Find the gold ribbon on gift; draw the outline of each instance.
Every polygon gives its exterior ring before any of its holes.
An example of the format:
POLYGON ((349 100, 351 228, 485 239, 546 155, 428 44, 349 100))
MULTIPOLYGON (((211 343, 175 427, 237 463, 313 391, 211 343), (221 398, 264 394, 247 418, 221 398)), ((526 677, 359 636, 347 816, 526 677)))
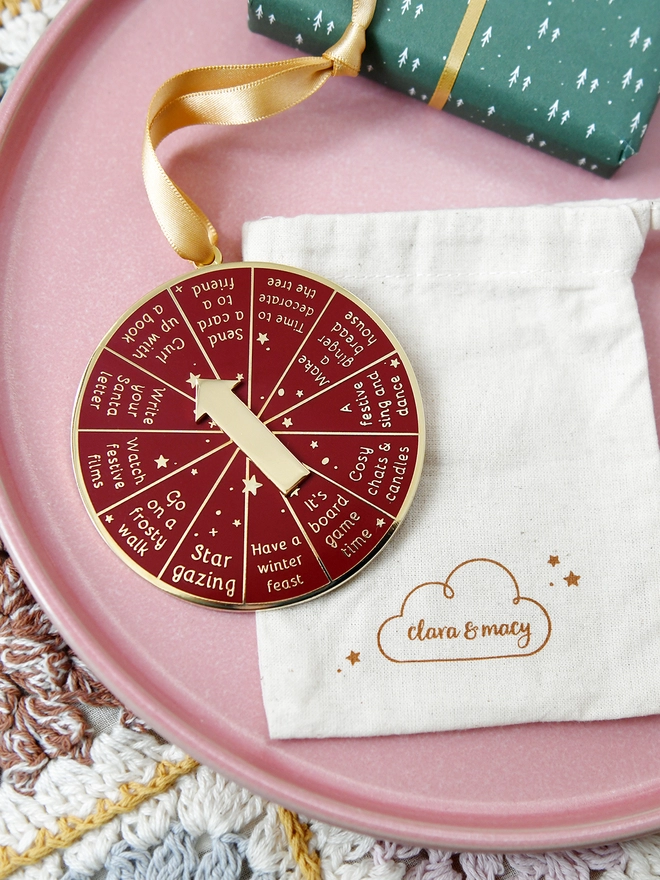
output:
MULTIPOLYGON (((373 17, 376 0, 353 0, 351 21, 340 39, 320 57, 304 57, 262 64, 216 66, 187 70, 166 81, 155 94, 149 108, 143 146, 143 175, 148 197, 163 232, 173 248, 180 256, 200 266, 221 260, 217 247, 217 232, 201 208, 168 177, 156 155, 157 146, 170 134, 189 125, 202 124, 234 125, 250 123, 272 116, 301 102, 315 92, 332 76, 358 76, 366 40, 365 33, 373 17)), ((441 110, 453 86, 487 0, 470 0, 430 104, 441 110)))
POLYGON ((470 0, 468 6, 456 35, 434 93, 429 101, 429 105, 439 110, 443 109, 449 97, 470 45, 482 13, 488 0, 470 0))

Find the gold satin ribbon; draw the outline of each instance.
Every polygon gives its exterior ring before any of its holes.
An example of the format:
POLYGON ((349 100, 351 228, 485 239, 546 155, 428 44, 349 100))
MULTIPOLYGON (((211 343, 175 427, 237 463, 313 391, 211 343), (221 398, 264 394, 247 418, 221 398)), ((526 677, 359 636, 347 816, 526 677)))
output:
MULTIPOLYGON (((351 21, 340 39, 320 57, 305 57, 263 64, 215 66, 184 71, 165 82, 155 94, 149 108, 143 146, 143 175, 148 197, 163 232, 173 248, 180 256, 199 265, 208 265, 216 259, 217 232, 204 212, 166 174, 156 155, 157 146, 171 133, 189 125, 202 124, 234 125, 251 123, 279 113, 301 102, 320 88, 331 75, 358 76, 366 42, 365 33, 373 17, 377 0, 353 0, 351 21)), ((439 110, 444 107, 459 72, 487 0, 470 0, 436 88, 429 104, 439 110)))
POLYGON ((434 93, 428 105, 439 110, 443 109, 449 97, 470 45, 482 13, 488 0, 470 0, 469 4, 459 27, 434 93))
POLYGON ((170 133, 187 126, 197 124, 233 125, 250 123, 274 115, 299 103, 317 91, 330 76, 344 75, 357 76, 366 42, 365 32, 373 16, 376 0, 353 0, 351 21, 341 38, 320 57, 305 57, 264 64, 218 66, 188 70, 171 78, 158 89, 150 104, 143 146, 143 175, 148 196, 157 219, 168 241, 179 255, 200 265, 212 264, 216 256, 217 232, 203 211, 166 174, 155 153, 156 148, 170 133))

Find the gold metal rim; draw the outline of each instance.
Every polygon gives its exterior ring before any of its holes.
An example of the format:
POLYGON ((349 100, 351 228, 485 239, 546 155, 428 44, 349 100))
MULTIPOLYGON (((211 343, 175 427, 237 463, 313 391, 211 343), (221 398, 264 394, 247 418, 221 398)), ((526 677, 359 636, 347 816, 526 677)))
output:
POLYGON ((153 289, 127 309, 105 335, 97 347, 86 368, 77 391, 72 420, 72 459, 77 486, 88 513, 98 532, 115 554, 143 579, 162 590, 192 603, 229 611, 254 611, 285 607, 310 601, 337 588, 353 578, 381 552, 390 540, 409 511, 420 481, 425 455, 426 426, 421 394, 415 372, 405 351, 389 327, 371 307, 349 291, 320 275, 283 264, 250 261, 221 264, 213 263, 173 278, 153 289), (166 583, 139 566, 105 529, 88 493, 83 476, 78 447, 79 423, 83 397, 93 370, 107 343, 126 319, 153 297, 181 282, 210 272, 235 270, 242 268, 259 268, 291 272, 322 284, 346 297, 365 311, 391 342, 406 369, 415 402, 418 424, 418 445, 416 461, 409 488, 394 521, 373 550, 352 568, 317 590, 303 596, 280 600, 272 603, 232 603, 195 596, 166 583))

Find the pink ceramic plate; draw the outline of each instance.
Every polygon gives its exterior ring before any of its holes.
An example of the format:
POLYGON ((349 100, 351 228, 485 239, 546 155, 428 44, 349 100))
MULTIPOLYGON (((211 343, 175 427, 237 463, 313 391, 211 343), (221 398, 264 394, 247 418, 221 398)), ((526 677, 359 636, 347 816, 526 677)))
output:
MULTIPOLYGON (((660 717, 594 724, 555 724, 379 739, 269 742, 261 699, 253 618, 187 604, 157 589, 129 570, 99 538, 78 496, 70 459, 70 420, 77 387, 91 353, 117 318, 135 301, 162 282, 189 269, 168 247, 152 216, 141 182, 140 153, 143 122, 151 94, 165 78, 189 66, 262 61, 289 56, 291 51, 247 32, 244 4, 215 0, 114 0, 72 0, 45 36, 0 107, 0 294, 2 377, 0 388, 0 521, 10 549, 38 598, 74 648, 121 699, 164 734, 203 761, 269 797, 329 821, 382 836, 449 847, 480 849, 556 848, 640 834, 660 826, 660 717)), ((660 117, 651 124, 641 156, 632 158, 613 180, 607 182, 361 80, 333 80, 311 100, 274 120, 235 130, 200 129, 175 136, 162 150, 174 178, 199 201, 218 225, 226 259, 238 259, 241 223, 262 215, 431 208, 631 196, 660 196, 660 117)), ((660 242, 651 238, 637 277, 656 397, 659 392, 660 242)))

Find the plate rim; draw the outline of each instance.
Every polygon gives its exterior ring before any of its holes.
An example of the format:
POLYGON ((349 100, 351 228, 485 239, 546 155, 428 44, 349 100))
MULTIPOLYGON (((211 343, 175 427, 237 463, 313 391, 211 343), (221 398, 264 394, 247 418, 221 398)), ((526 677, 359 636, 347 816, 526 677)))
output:
MULTIPOLYGON (((505 825, 489 828, 475 824, 439 823, 425 820, 397 817, 395 828, 392 817, 361 806, 347 804, 325 794, 315 793, 265 769, 256 767, 216 740, 211 740, 157 701, 135 681, 125 682, 119 664, 104 646, 95 641, 71 606, 58 595, 56 586, 44 591, 41 586, 51 581, 43 556, 30 542, 21 515, 14 504, 7 478, 8 468, 4 449, 0 446, 0 529, 5 546, 32 593, 70 646, 95 673, 103 666, 103 678, 120 700, 173 742, 202 762, 265 798, 326 822, 372 836, 446 849, 480 852, 544 851, 596 845, 638 836, 660 830, 660 792, 653 807, 630 811, 618 817, 573 823, 562 823, 515 830, 505 825), (153 725, 156 705, 160 713, 157 723, 153 725), (219 754, 225 763, 218 767, 219 754)), ((89 8, 98 5, 98 0, 70 0, 49 26, 22 66, 0 105, 0 156, 5 148, 15 120, 28 101, 32 89, 54 55, 61 40, 89 8)))

